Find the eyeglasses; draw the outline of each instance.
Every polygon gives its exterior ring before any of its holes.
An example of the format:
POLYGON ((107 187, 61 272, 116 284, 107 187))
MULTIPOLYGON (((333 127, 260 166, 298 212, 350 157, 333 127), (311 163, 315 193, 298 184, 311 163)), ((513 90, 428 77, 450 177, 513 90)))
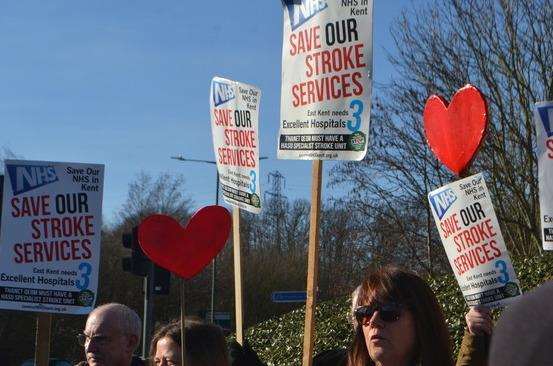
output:
POLYGON ((95 344, 99 346, 104 346, 110 342, 111 338, 107 336, 89 336, 83 333, 79 333, 81 334, 77 334, 77 339, 79 344, 84 347, 85 346, 91 342, 94 341, 95 344))
POLYGON ((378 303, 371 305, 362 306, 355 309, 354 313, 356 318, 359 324, 363 323, 364 319, 371 319, 375 312, 378 311, 380 319, 388 323, 396 321, 400 318, 402 310, 405 307, 401 304, 393 302, 381 304, 378 303))

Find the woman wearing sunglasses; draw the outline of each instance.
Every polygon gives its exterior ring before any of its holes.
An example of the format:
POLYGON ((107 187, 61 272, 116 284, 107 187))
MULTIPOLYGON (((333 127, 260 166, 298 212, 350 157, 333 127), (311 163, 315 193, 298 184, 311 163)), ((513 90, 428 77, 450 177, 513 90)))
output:
MULTIPOLYGON (((371 273, 360 286, 358 292, 357 306, 354 312, 357 323, 353 344, 348 354, 347 366, 446 366, 453 365, 453 360, 446 322, 438 301, 428 285, 414 273, 392 266, 388 266, 371 273)), ((487 311, 471 310, 467 316, 467 321, 474 331, 490 328, 491 320, 487 311)), ((470 357, 466 350, 466 344, 474 344, 471 333, 466 332, 463 341, 465 361, 458 361, 457 365, 476 365, 485 364, 486 353, 479 357, 470 357)), ((473 347, 468 353, 483 352, 473 347)))

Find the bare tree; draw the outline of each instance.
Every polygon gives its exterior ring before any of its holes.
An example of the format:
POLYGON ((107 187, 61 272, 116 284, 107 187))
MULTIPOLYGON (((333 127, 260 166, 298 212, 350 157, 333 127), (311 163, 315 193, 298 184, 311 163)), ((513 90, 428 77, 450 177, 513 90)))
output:
POLYGON ((119 216, 123 224, 137 225, 141 219, 151 214, 160 213, 169 215, 181 221, 187 219, 190 213, 191 200, 184 195, 185 184, 185 180, 183 176, 179 175, 174 176, 168 173, 162 173, 155 179, 147 173, 141 172, 134 181, 129 184, 128 198, 119 212, 119 216))
MULTIPOLYGON (((374 218, 372 229, 384 221, 394 223, 396 237, 395 250, 411 253, 423 270, 432 273, 433 267, 443 261, 443 250, 434 250, 440 244, 428 209, 427 192, 456 179, 438 163, 428 149, 422 126, 422 113, 426 98, 432 94, 442 95, 448 99, 467 82, 481 88, 488 102, 490 124, 485 143, 473 164, 473 172, 484 171, 509 249, 516 254, 531 255, 541 252, 538 217, 538 201, 534 129, 531 110, 534 102, 553 97, 553 68, 550 63, 553 56, 553 3, 549 0, 519 1, 470 0, 437 0, 430 4, 417 6, 405 12, 391 29, 397 51, 390 57, 398 76, 388 85, 379 86, 371 123, 371 148, 363 163, 345 163, 333 170, 333 183, 349 186, 352 206, 374 218)), ((385 245, 385 238, 376 239, 374 246, 385 245)))

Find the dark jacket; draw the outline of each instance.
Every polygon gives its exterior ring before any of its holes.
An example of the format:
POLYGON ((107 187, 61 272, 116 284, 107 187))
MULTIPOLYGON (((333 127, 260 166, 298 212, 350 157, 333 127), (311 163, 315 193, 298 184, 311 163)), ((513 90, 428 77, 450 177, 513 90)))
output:
MULTIPOLYGON (((465 331, 460 349, 455 366, 486 366, 490 345, 490 336, 478 336, 470 334, 467 329, 465 331)), ((232 366, 265 366, 265 365, 246 341, 244 348, 234 341, 230 347, 231 359, 234 361, 230 362, 232 366)), ((313 359, 313 366, 347 366, 347 349, 334 349, 324 351, 316 355, 313 359)))
POLYGON ((333 350, 327 350, 320 353, 316 355, 313 359, 313 366, 343 366, 347 365, 347 349, 335 349, 333 350))
MULTIPOLYGON (((235 341, 233 341, 230 346, 231 366, 267 366, 259 358, 255 352, 248 343, 246 340, 243 347, 235 341)), ((324 351, 316 355, 313 359, 313 366, 332 366, 347 365, 347 353, 345 349, 338 349, 336 350, 330 350, 324 351)))
MULTIPOLYGON (((137 356, 133 356, 131 363, 129 366, 147 366, 147 363, 137 356)), ((74 366, 88 366, 87 361, 82 361, 78 363, 74 366)))
MULTIPOLYGON (((479 336, 470 334, 467 329, 465 331, 462 342, 455 366, 486 366, 490 345, 490 336, 479 336)), ((347 366, 347 350, 343 349, 335 349, 321 352, 313 358, 313 366, 347 366)))

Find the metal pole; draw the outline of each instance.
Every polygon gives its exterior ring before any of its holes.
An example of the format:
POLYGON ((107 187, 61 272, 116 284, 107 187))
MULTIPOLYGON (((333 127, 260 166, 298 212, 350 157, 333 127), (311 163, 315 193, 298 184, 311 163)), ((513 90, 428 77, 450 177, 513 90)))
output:
MULTIPOLYGON (((212 273, 211 294, 211 307, 210 322, 214 324, 214 312, 215 294, 216 272, 216 256, 213 260, 212 269, 212 273)), ((216 197, 215 204, 218 205, 219 203, 219 174, 217 169, 216 182, 216 197)))
POLYGON ((142 358, 145 359, 149 357, 148 353, 149 343, 150 343, 153 326, 153 310, 154 306, 153 297, 154 265, 150 261, 149 266, 149 271, 148 275, 144 277, 144 315, 143 328, 142 351, 142 358))
POLYGON ((215 204, 218 205, 219 203, 219 174, 217 170, 216 181, 216 197, 215 204))
POLYGON ((52 318, 52 314, 46 313, 37 313, 37 325, 35 343, 35 366, 46 366, 49 364, 50 348, 51 338, 52 318))

